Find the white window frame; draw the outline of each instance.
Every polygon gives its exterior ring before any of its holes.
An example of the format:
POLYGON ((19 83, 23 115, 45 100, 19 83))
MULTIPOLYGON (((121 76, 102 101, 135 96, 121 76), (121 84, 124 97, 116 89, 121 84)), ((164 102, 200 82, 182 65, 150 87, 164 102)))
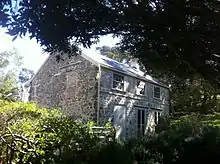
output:
MULTIPOLYGON (((146 82, 145 82, 141 80, 138 80, 137 78, 136 83, 135 89, 136 88, 135 94, 143 96, 146 96, 146 82), (137 93, 137 90, 140 89, 140 87, 137 86, 137 84, 139 81, 144 83, 144 87, 143 90, 144 88, 144 93, 143 94, 139 93, 137 93)), ((141 88, 141 89, 142 89, 143 88, 141 88)))
POLYGON ((112 89, 121 91, 125 91, 125 79, 124 75, 117 73, 113 72, 112 75, 112 89), (114 81, 114 75, 115 75, 123 77, 123 89, 115 88, 114 87, 114 83, 115 79, 114 81))
POLYGON ((144 135, 146 130, 147 120, 147 116, 146 116, 148 111, 147 110, 146 108, 137 108, 137 117, 136 115, 137 119, 136 125, 137 129, 137 134, 140 135, 144 135), (138 118, 139 118, 138 116, 139 110, 140 112, 140 120, 138 118), (139 122, 139 120, 140 121, 140 125, 139 122), (144 113, 144 117, 143 115, 144 113), (141 131, 138 131, 139 130, 141 131))
POLYGON ((161 117, 162 113, 162 111, 158 111, 153 109, 152 111, 154 112, 154 122, 156 126, 159 122, 159 118, 161 117))
POLYGON ((153 93, 153 97, 156 99, 160 99, 161 101, 161 87, 159 86, 154 86, 153 93), (155 97, 155 88, 159 88, 160 90, 160 97, 158 98, 159 97, 155 97))

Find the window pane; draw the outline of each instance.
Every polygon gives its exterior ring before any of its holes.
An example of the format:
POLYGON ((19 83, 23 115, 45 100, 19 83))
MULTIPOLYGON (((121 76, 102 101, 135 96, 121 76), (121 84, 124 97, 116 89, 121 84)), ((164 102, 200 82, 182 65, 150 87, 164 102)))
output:
POLYGON ((157 112, 154 112, 154 121, 156 125, 157 123, 157 112))
POLYGON ((140 90, 140 94, 144 95, 144 91, 145 89, 144 88, 140 90))
POLYGON ((120 83, 116 81, 113 81, 113 88, 117 88, 118 87, 120 83))
POLYGON ((113 75, 113 88, 120 89, 120 90, 124 90, 124 77, 120 75, 114 74, 113 75))
POLYGON ((138 109, 137 112, 137 120, 138 118, 137 125, 137 129, 138 135, 144 135, 145 130, 146 126, 145 123, 146 125, 146 119, 145 121, 146 118, 145 113, 146 115, 146 111, 143 109, 138 109))
POLYGON ((155 87, 155 91, 157 92, 160 92, 160 87, 155 87))
POLYGON ((113 88, 116 88, 122 90, 124 89, 124 84, 116 81, 113 81, 113 88))
POLYGON ((156 98, 160 98, 160 87, 154 87, 154 97, 156 98))
POLYGON ((145 124, 145 110, 142 110, 142 124, 145 124))
POLYGON ((142 128, 142 135, 144 135, 145 129, 145 125, 143 123, 142 128))
POLYGON ((141 123, 141 110, 138 110, 138 125, 142 124, 141 123))
POLYGON ((115 74, 114 73, 113 78, 115 81, 123 82, 124 81, 124 77, 120 75, 115 74))
POLYGON ((139 94, 144 95, 145 93, 145 82, 138 80, 137 83, 137 89, 136 93, 139 94))

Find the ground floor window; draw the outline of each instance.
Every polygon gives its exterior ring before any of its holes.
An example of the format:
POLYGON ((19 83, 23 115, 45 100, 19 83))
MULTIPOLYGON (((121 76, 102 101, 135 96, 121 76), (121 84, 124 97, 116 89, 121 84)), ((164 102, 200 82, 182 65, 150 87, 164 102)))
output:
POLYGON ((156 124, 158 124, 159 120, 160 116, 161 118, 162 111, 157 109, 155 109, 149 108, 151 109, 140 107, 136 107, 137 117, 137 134, 140 136, 144 135, 146 133, 146 129, 148 131, 155 131, 152 129, 154 129, 156 124))
POLYGON ((137 125, 138 135, 144 135, 145 133, 147 118, 146 120, 146 116, 147 112, 146 114, 146 109, 142 108, 144 109, 138 109, 137 112, 137 125))
POLYGON ((160 116, 161 116, 161 111, 154 111, 154 123, 157 124, 158 124, 160 116))

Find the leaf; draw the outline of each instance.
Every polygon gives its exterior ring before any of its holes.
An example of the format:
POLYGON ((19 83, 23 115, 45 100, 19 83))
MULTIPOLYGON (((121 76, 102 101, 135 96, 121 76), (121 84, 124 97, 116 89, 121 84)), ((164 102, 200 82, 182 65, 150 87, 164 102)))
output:
POLYGON ((12 41, 15 41, 17 39, 18 35, 17 35, 13 37, 12 41))

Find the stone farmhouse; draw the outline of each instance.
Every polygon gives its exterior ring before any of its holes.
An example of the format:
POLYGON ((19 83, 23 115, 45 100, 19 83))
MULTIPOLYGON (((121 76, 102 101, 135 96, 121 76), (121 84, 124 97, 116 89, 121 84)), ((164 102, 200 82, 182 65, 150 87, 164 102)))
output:
POLYGON ((89 55, 83 54, 70 57, 63 55, 61 56, 65 59, 57 63, 55 55, 49 57, 29 83, 28 87, 29 89, 29 101, 37 103, 40 107, 55 108, 59 108, 67 115, 74 119, 93 120, 100 126, 104 125, 106 122, 111 121, 113 125, 117 127, 117 135, 122 138, 130 138, 138 136, 153 130, 158 121, 158 119, 161 115, 165 115, 169 113, 169 87, 148 75, 145 76, 143 72, 139 70, 137 64, 125 64, 101 55, 89 55))

